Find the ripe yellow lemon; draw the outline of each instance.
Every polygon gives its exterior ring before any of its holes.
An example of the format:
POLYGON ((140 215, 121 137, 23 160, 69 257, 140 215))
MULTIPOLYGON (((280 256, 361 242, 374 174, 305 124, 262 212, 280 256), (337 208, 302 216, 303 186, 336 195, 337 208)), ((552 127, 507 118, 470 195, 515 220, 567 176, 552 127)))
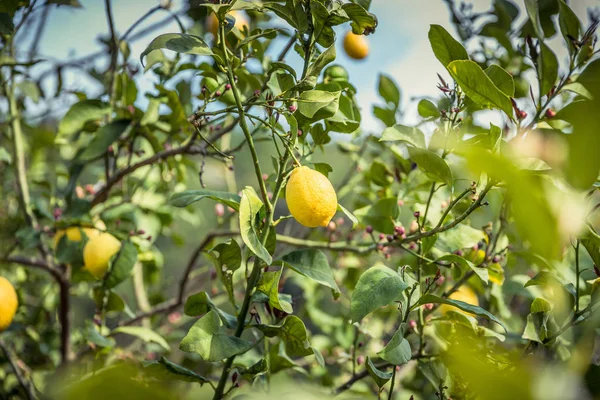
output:
MULTIPOLYGON (((472 289, 468 287, 463 285, 458 288, 458 290, 453 293, 449 296, 449 299, 461 301, 472 305, 479 306, 478 298, 476 294, 472 289)), ((461 312, 467 315, 473 315, 470 313, 466 313, 459 309, 453 306, 444 304, 439 307, 440 312, 444 315, 448 313, 449 310, 461 312)))
POLYGON ((121 249, 121 242, 111 234, 103 232, 89 240, 86 244, 83 251, 84 269, 88 270, 95 278, 100 279, 104 276, 108 268, 110 259, 121 249))
POLYGON ((305 166, 302 166, 295 169, 291 174, 286 187, 286 201, 289 209, 293 217, 302 225, 309 227, 327 226, 337 210, 337 197, 334 189, 330 181, 322 174, 305 166))
POLYGON ((56 249, 62 237, 66 235, 69 241, 78 242, 82 240, 82 231, 87 236, 88 240, 100 234, 101 232, 100 230, 93 228, 70 227, 63 229, 57 230, 56 234, 54 237, 54 248, 56 249))
POLYGON ((0 332, 3 331, 9 327, 12 321, 17 310, 18 305, 18 301, 17 294, 12 284, 4 277, 0 277, 0 332))
MULTIPOLYGON (((249 22, 245 15, 238 11, 232 11, 227 14, 235 19, 235 27, 242 31, 244 26, 249 27, 249 22)), ((209 16, 207 16, 206 23, 206 31, 211 32, 215 38, 218 34, 219 22, 215 14, 211 12, 209 16)))
POLYGON ((354 59, 358 59, 358 60, 366 58, 369 52, 369 47, 367 39, 362 35, 357 35, 350 31, 346 35, 343 43, 344 49, 348 56, 354 59))

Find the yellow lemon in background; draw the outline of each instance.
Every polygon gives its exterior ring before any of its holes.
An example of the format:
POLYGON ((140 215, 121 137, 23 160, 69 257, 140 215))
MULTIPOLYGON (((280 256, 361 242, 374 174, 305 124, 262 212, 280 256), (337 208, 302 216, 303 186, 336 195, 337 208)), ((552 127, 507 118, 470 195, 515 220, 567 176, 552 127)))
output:
POLYGON ((369 47, 368 42, 364 35, 357 35, 350 31, 349 31, 344 38, 343 45, 344 49, 348 56, 354 59, 362 59, 366 58, 369 53, 369 47))
MULTIPOLYGON (((235 19, 235 26, 238 30, 243 31, 244 26, 250 28, 249 21, 245 15, 238 11, 232 11, 227 14, 235 19)), ((211 13, 207 16, 206 23, 206 31, 212 33, 215 38, 218 34, 219 22, 215 13, 211 13)))
MULTIPOLYGON (((458 288, 458 290, 453 293, 449 296, 449 299, 461 301, 475 306, 479 306, 478 298, 476 294, 472 289, 468 287, 463 285, 458 288)), ((454 311, 462 312, 467 315, 473 315, 470 313, 466 313, 459 309, 450 305, 444 304, 439 307, 440 312, 445 315, 451 310, 454 311)))
POLYGON ((78 242, 82 240, 82 231, 87 236, 88 240, 95 236, 100 235, 100 230, 93 228, 69 227, 70 228, 62 229, 57 231, 54 237, 54 248, 56 249, 62 237, 66 235, 69 241, 78 242))
POLYGON ((486 251, 482 249, 477 249, 479 250, 470 250, 470 251, 465 258, 470 259, 471 262, 476 266, 480 264, 485 260, 486 256, 486 251))
POLYGON ((0 332, 8 328, 12 322, 18 306, 18 299, 17 294, 12 284, 5 278, 0 276, 0 332))
POLYGON ((89 240, 86 244, 83 251, 84 269, 88 270, 95 278, 100 279, 104 276, 108 268, 111 258, 121 249, 121 242, 111 234, 103 232, 89 240))
POLYGON ((106 230, 106 226, 103 221, 98 221, 95 225, 95 227, 83 227, 75 226, 57 230, 53 240, 54 249, 56 249, 62 237, 66 235, 69 241, 75 242, 79 242, 83 239, 82 232, 84 233, 88 240, 98 235, 103 231, 106 230))
POLYGON ((295 169, 291 174, 286 187, 286 201, 289 209, 293 217, 301 224, 308 227, 326 226, 335 214, 337 209, 337 197, 334 189, 330 181, 322 174, 305 166, 302 166, 295 169))

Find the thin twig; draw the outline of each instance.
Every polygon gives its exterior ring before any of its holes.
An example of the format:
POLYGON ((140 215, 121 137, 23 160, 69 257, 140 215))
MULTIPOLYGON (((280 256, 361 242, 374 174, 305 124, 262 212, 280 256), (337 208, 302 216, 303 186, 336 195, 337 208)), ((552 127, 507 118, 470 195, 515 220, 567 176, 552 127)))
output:
POLYGON ((12 368, 19 383, 22 387, 27 395, 27 398, 31 400, 37 399, 36 392, 32 382, 27 382, 20 369, 16 357, 8 347, 8 345, 0 338, 0 348, 4 353, 8 361, 12 368))

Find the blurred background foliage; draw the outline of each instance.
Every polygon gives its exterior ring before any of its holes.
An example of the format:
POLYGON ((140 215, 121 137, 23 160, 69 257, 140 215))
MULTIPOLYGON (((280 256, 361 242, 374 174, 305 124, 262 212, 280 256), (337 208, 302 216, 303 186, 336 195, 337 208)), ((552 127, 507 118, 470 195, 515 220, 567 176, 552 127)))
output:
MULTIPOLYGON (((305 38, 321 21, 324 33, 312 49, 311 67, 329 50, 336 33, 370 34, 377 26, 368 1, 332 2, 314 0, 305 29, 300 22, 309 2, 256 2, 224 21, 242 102, 262 112, 249 119, 269 195, 282 175, 277 135, 302 127, 299 134, 291 133, 298 159, 328 176, 346 213, 340 211, 326 228, 306 229, 290 218, 284 200, 276 203, 277 233, 266 246, 275 261, 263 275, 277 291, 258 290, 249 319, 260 328, 245 331, 242 339, 255 345, 239 353, 226 377, 229 397, 300 397, 312 398, 382 396, 423 399, 593 399, 600 398, 600 320, 598 313, 600 246, 598 208, 600 63, 596 42, 599 10, 592 7, 579 16, 563 0, 492 1, 487 12, 474 12, 469 3, 437 2, 432 8, 447 6, 452 16, 453 33, 436 24, 429 29, 430 49, 439 61, 439 76, 415 77, 438 85, 438 96, 405 100, 395 80, 383 71, 377 78, 378 101, 371 109, 358 109, 353 76, 318 70, 310 83, 298 78, 303 65, 276 60, 283 50, 302 61, 305 38), (293 100, 278 100, 293 91, 338 93, 334 112, 308 120, 293 100), (329 270, 341 294, 300 272, 288 252, 298 249, 321 249, 326 259, 312 258, 310 265, 329 270), (416 102, 419 119, 407 123, 406 106, 416 102), (384 128, 359 125, 369 112, 384 128), (331 11, 347 5, 345 19, 331 11), (293 306, 293 316, 281 309, 286 302, 293 306), (558 38, 562 51, 546 44, 558 38)), ((0 156, 0 270, 17 288, 20 306, 10 329, 1 333, 0 396, 10 398, 38 396, 36 390, 52 398, 209 398, 222 372, 222 357, 210 358, 228 346, 218 341, 207 353, 184 346, 210 328, 212 341, 232 339, 252 254, 240 239, 239 194, 248 184, 260 193, 247 140, 238 123, 235 98, 218 57, 222 57, 208 19, 213 8, 190 0, 181 12, 171 11, 169 1, 147 7, 175 19, 187 35, 172 44, 144 38, 149 47, 142 55, 132 53, 127 40, 144 31, 137 25, 116 35, 99 32, 104 63, 38 58, 35 47, 25 53, 13 39, 26 20, 50 18, 53 7, 80 7, 78 0, 5 1, 0 6, 2 105, 0 156), (105 229, 124 243, 108 274, 100 283, 82 267, 85 241, 55 240, 57 231, 70 226, 105 229), (104 87, 101 96, 63 90, 62 76, 69 67, 104 87), (136 82, 149 73, 157 77, 152 90, 142 94, 136 82), (171 197, 186 189, 210 198, 199 202, 171 197), (29 184, 30 202, 23 205, 21 178, 29 184), (56 102, 69 108, 58 118, 50 111, 56 102), (236 269, 222 256, 240 253, 236 269), (25 138, 20 151, 15 138, 25 138), (221 242, 227 247, 208 251, 221 242)), ((252 229, 262 230, 253 213, 252 229)), ((36 35, 35 22, 24 26, 36 35)), ((377 30, 367 38, 377 44, 377 30)))

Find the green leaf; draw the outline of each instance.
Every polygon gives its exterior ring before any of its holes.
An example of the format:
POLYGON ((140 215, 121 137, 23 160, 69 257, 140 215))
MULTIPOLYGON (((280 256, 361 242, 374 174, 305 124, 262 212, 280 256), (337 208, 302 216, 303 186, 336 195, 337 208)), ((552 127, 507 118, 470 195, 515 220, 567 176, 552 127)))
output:
POLYGON ((469 261, 464 258, 454 254, 447 254, 437 259, 436 261, 444 261, 457 264, 464 269, 470 269, 476 273, 481 279, 485 284, 488 284, 489 278, 489 273, 487 268, 476 267, 473 263, 469 261))
POLYGON ((239 369, 239 374, 243 377, 251 381, 256 377, 266 374, 269 371, 267 359, 262 358, 255 363, 251 366, 247 368, 243 368, 239 369))
POLYGON ((506 95, 513 98, 515 91, 515 84, 512 75, 502 68, 496 64, 492 64, 484 71, 498 89, 499 89, 506 95))
POLYGON ((493 81, 488 77, 478 64, 472 61, 453 61, 447 67, 450 74, 469 98, 480 105, 487 108, 496 108, 504 111, 509 118, 512 118, 513 111, 511 102, 508 96, 495 86, 493 81))
POLYGON ((580 239, 581 244, 583 244, 595 265, 600 268, 600 236, 595 232, 588 227, 586 227, 586 231, 580 239))
POLYGON ((118 295, 112 291, 107 291, 101 287, 95 287, 93 291, 93 297, 96 304, 97 309, 101 309, 103 307, 106 312, 120 312, 125 310, 125 304, 122 298, 118 295), (104 297, 107 296, 107 298, 104 297))
POLYGON ((301 115, 314 122, 315 121, 332 116, 338 111, 340 92, 330 92, 318 90, 311 90, 302 93, 299 97, 298 104, 298 108, 297 112, 301 115), (335 106, 332 108, 332 104, 335 106))
POLYGON ((144 66, 143 58, 151 52, 160 49, 166 49, 181 53, 197 55, 213 55, 211 49, 201 37, 180 33, 169 33, 157 36, 140 55, 140 61, 144 66))
POLYGON ((256 220, 256 216, 264 205, 252 187, 247 186, 242 192, 242 195, 239 208, 240 234, 245 244, 255 255, 263 260, 269 266, 272 262, 272 257, 259 239, 258 231, 255 227, 256 220))
POLYGON ((283 299, 279 292, 279 283, 283 270, 283 269, 277 270, 279 271, 265 272, 261 277, 261 279, 257 287, 257 291, 263 293, 268 297, 270 306, 290 314, 293 312, 292 306, 288 301, 283 299))
POLYGON ((497 152, 499 148, 502 141, 503 135, 502 129, 500 127, 493 125, 495 124, 490 124, 489 137, 489 142, 490 148, 493 152, 497 152))
POLYGON ((225 192, 206 190, 187 190, 172 195, 169 201, 170 204, 176 207, 185 207, 197 201, 208 198, 226 205, 239 212, 241 198, 237 194, 225 192))
POLYGON ((99 347, 106 348, 110 348, 115 346, 117 344, 113 338, 108 338, 102 335, 90 321, 86 321, 86 325, 85 329, 84 334, 85 339, 91 343, 99 347))
POLYGON ((211 311, 196 322, 190 329, 187 334, 182 340, 179 347, 183 352, 194 352, 200 355, 203 360, 211 362, 221 361, 232 356, 241 354, 247 351, 252 347, 252 343, 237 337, 227 335, 224 331, 220 317, 213 311, 211 311))
POLYGON ((87 99, 74 104, 67 112, 59 124, 58 129, 58 137, 62 138, 73 135, 83 129, 84 126, 87 122, 98 121, 102 119, 110 113, 110 108, 109 104, 99 100, 87 99))
POLYGON ((577 50, 573 44, 573 40, 579 40, 581 27, 581 23, 576 15, 572 10, 565 2, 564 0, 558 0, 559 8, 559 25, 561 33, 567 44, 568 49, 571 54, 575 53, 577 50))
POLYGON ((322 251, 315 249, 301 249, 303 250, 292 251, 281 258, 284 264, 298 273, 311 279, 322 285, 333 289, 335 293, 340 293, 340 290, 335 281, 326 255, 322 251))
POLYGON ((544 33, 541 22, 540 18, 540 14, 538 4, 538 0, 525 0, 525 7, 528 15, 533 27, 534 31, 538 38, 543 39, 544 37, 544 33))
POLYGON ((388 234, 394 234, 394 220, 399 216, 399 211, 396 197, 389 197, 377 200, 374 204, 363 207, 354 211, 354 215, 365 225, 372 225, 375 230, 388 234))
POLYGON ((237 319, 232 315, 223 311, 214 304, 206 292, 202 291, 188 297, 184 306, 184 313, 189 316, 201 316, 213 310, 219 317, 226 327, 232 329, 237 326, 237 319))
POLYGON ((381 96, 387 103, 391 103, 394 105, 394 109, 397 109, 399 107, 400 99, 400 91, 398 87, 392 79, 392 78, 384 74, 380 74, 378 80, 378 91, 381 96))
POLYGON ((241 49, 245 45, 260 38, 274 39, 280 31, 284 33, 285 29, 274 28, 270 28, 261 31, 257 31, 260 33, 253 34, 245 38, 237 44, 236 49, 241 49))
POLYGON ((91 142, 87 145, 82 153, 78 156, 78 160, 85 162, 98 158, 106 153, 110 145, 116 141, 130 126, 130 120, 119 120, 108 124, 100 128, 95 134, 91 142))
POLYGON ((377 19, 375 15, 369 12, 364 8, 360 5, 355 3, 347 3, 342 5, 342 9, 351 20, 351 24, 352 30, 354 34, 362 34, 368 31, 374 31, 377 26, 377 19))
POLYGON ((332 45, 320 54, 315 61, 311 64, 307 70, 306 78, 304 79, 310 86, 312 89, 317 84, 317 79, 322 71, 327 65, 335 60, 336 54, 335 45, 332 45))
POLYGON ((371 358, 367 355, 366 362, 366 368, 369 374, 373 379, 377 385, 380 389, 392 378, 393 374, 390 372, 384 372, 378 369, 373 363, 371 358))
POLYGON ((462 301, 442 298, 432 294, 425 294, 420 298, 418 302, 414 304, 411 308, 412 311, 422 305, 431 303, 436 304, 445 304, 453 306, 465 312, 473 314, 490 320, 502 326, 506 333, 508 332, 504 324, 496 317, 483 308, 462 301))
POLYGON ((145 342, 150 343, 150 342, 155 343, 163 347, 166 351, 170 351, 170 348, 166 340, 160 335, 154 331, 150 329, 144 327, 138 326, 123 326, 112 330, 112 334, 120 333, 129 335, 137 337, 145 342))
POLYGON ((267 337, 279 337, 284 342, 287 355, 294 357, 300 357, 314 354, 308 339, 308 334, 305 326, 301 319, 293 315, 287 315, 283 321, 275 325, 258 325, 257 328, 261 330, 267 337))
POLYGON ((431 118, 436 119, 441 115, 436 105, 430 101, 426 99, 421 99, 418 104, 418 112, 421 117, 426 118, 431 118))
POLYGON ((406 328, 406 324, 403 323, 393 336, 389 342, 382 350, 377 353, 381 358, 396 366, 405 364, 412 359, 412 353, 410 344, 404 337, 404 332, 406 328))
POLYGON ((300 34, 304 34, 308 28, 308 19, 300 1, 296 0, 286 0, 284 5, 276 3, 265 3, 264 7, 271 10, 290 25, 297 30, 300 34))
POLYGON ((5 162, 10 165, 12 162, 12 156, 4 147, 0 147, 0 162, 5 162))
POLYGON ((129 241, 123 241, 122 244, 121 249, 112 263, 109 271, 105 277, 103 283, 104 288, 108 289, 112 289, 131 276, 132 271, 134 266, 137 261, 138 255, 135 245, 129 241))
POLYGON ((380 141, 399 141, 407 143, 412 145, 416 147, 423 148, 425 147, 425 137, 423 133, 419 128, 415 127, 411 127, 399 124, 386 128, 383 132, 380 141))
POLYGON ((186 368, 174 363, 162 356, 159 361, 151 363, 145 366, 144 371, 156 379, 167 381, 176 380, 186 382, 196 382, 202 384, 209 382, 208 379, 186 368))
POLYGON ((397 299, 408 286, 402 279, 397 272, 381 264, 377 264, 366 271, 361 275, 356 285, 351 297, 350 316, 352 321, 355 322, 362 320, 365 316, 379 308, 387 305, 397 299))
POLYGON ((325 119, 327 130, 335 132, 346 133, 351 133, 355 131, 359 128, 361 119, 360 112, 355 103, 353 98, 347 95, 341 95, 339 99, 339 107, 336 113, 332 117, 325 119))
POLYGON ((436 181, 445 183, 450 187, 452 187, 453 179, 452 172, 447 164, 443 159, 433 152, 419 147, 408 147, 408 152, 411 159, 425 172, 427 176, 436 181))
POLYGON ((555 84, 558 77, 558 71, 559 67, 557 58, 553 51, 545 44, 540 41, 540 53, 538 57, 538 76, 540 87, 540 93, 543 95, 548 94, 555 84))
POLYGON ((570 91, 585 98, 589 100, 593 99, 594 97, 585 87, 585 86, 578 82, 573 82, 567 84, 562 87, 562 91, 570 91))
POLYGON ((241 250, 237 242, 232 239, 230 239, 227 241, 219 244, 212 248, 209 252, 215 259, 219 263, 219 268, 223 269, 227 269, 233 271, 237 270, 241 265, 242 261, 242 257, 241 250))
POLYGON ((228 241, 218 244, 208 252, 211 257, 220 280, 226 288, 231 299, 234 299, 233 273, 241 266, 242 260, 242 252, 240 247, 236 241, 230 238, 228 241))
POLYGON ((465 48, 448 33, 442 26, 433 24, 430 28, 428 36, 432 49, 437 59, 446 67, 452 62, 458 60, 469 60, 469 56, 465 48))
POLYGON ((352 223, 352 229, 355 229, 359 222, 355 215, 354 215, 348 210, 340 204, 338 202, 337 211, 341 211, 342 213, 346 215, 346 216, 352 223))
POLYGON ((482 230, 477 229, 465 224, 461 224, 445 232, 439 234, 440 241, 443 242, 444 251, 452 252, 459 249, 471 248, 486 237, 482 230))
POLYGON ((373 113, 375 117, 382 121, 385 125, 389 127, 395 124, 396 122, 396 110, 384 108, 377 106, 373 106, 373 113))

